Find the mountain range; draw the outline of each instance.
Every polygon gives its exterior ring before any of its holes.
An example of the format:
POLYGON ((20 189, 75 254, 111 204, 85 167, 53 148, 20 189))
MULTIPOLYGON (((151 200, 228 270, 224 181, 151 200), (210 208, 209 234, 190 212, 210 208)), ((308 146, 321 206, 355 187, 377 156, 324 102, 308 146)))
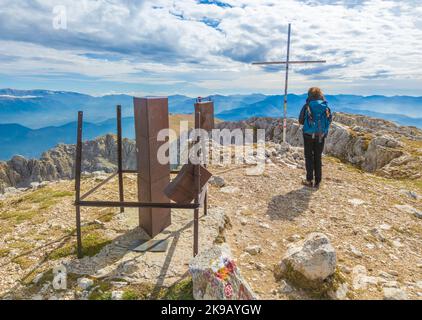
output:
MULTIPOLYGON (((116 131, 115 114, 115 105, 122 104, 122 124, 124 137, 134 138, 133 111, 133 97, 128 95, 109 95, 98 97, 73 92, 40 90, 30 90, 0 89, 0 160, 7 160, 17 153, 26 157, 39 157, 42 152, 60 143, 75 143, 77 111, 84 110, 84 139, 92 139, 104 134, 116 131)), ((393 121, 401 125, 407 125, 422 128, 422 97, 398 96, 390 97, 382 96, 328 95, 326 97, 332 110, 356 114, 361 114, 393 121)), ((282 117, 282 105, 283 97, 279 95, 250 94, 251 95, 214 95, 210 97, 215 103, 215 113, 217 118, 227 121, 235 121, 252 117, 282 117)), ((175 114, 192 114, 195 98, 179 95, 173 95, 169 97, 169 112, 175 114)), ((288 94, 288 117, 297 117, 303 104, 306 99, 306 95, 288 94)))

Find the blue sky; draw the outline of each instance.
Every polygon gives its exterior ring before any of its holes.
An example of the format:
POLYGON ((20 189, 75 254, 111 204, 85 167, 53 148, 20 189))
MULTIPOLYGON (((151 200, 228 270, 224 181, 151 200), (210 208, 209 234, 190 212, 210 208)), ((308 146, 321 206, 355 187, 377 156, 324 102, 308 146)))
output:
POLYGON ((168 95, 178 93, 194 96, 216 93, 227 94, 260 92, 270 94, 281 93, 283 85, 282 69, 252 67, 251 62, 259 60, 285 60, 287 25, 292 22, 292 59, 327 59, 327 65, 293 67, 290 82, 290 92, 303 93, 309 86, 320 86, 333 95, 338 93, 400 95, 422 95, 422 6, 420 0, 391 1, 371 0, 277 0, 229 0, 223 1, 201 0, 154 1, 136 0, 50 0, 28 1, 3 0, 0 15, 0 86, 22 89, 38 88, 75 91, 98 95, 114 93, 126 93, 136 95, 159 94, 168 95))

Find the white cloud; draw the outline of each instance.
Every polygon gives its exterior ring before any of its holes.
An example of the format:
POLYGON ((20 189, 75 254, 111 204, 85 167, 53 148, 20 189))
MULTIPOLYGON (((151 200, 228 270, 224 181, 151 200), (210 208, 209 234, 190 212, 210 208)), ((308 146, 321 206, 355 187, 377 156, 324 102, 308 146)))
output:
POLYGON ((317 84, 336 92, 362 93, 373 83, 374 91, 393 94, 406 91, 417 95, 422 81, 420 52, 422 52, 422 10, 417 1, 385 1, 287 0, 281 1, 227 0, 228 6, 202 4, 192 0, 169 1, 89 0, 75 2, 70 0, 16 1, 4 0, 0 17, 0 69, 3 75, 16 77, 59 76, 65 84, 67 75, 133 84, 146 83, 159 86, 186 83, 203 92, 275 92, 283 86, 283 78, 280 73, 268 72, 249 64, 255 60, 280 60, 285 59, 287 23, 293 24, 292 59, 324 58, 329 62, 324 66, 293 67, 291 86, 292 91, 303 92, 307 86, 317 84), (52 26, 54 5, 64 5, 67 10, 67 30, 55 30, 52 26))

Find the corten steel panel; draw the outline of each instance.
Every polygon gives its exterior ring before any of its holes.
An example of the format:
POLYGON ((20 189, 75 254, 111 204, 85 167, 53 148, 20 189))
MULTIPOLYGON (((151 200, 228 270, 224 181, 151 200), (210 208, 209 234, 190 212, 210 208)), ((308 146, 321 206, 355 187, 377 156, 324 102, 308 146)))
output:
MULTIPOLYGON (((160 130, 169 128, 168 109, 168 98, 150 98, 134 98, 135 127, 136 131, 136 142, 138 153, 137 159, 138 171, 138 199, 142 202, 156 202, 169 203, 170 201, 165 195, 163 191, 170 180, 170 164, 163 165, 158 162, 157 155, 158 150, 166 141, 157 141, 157 136, 160 130)), ((168 208, 161 209, 155 208, 140 208, 139 213, 140 225, 151 237, 155 236, 171 224, 171 210, 168 208)))
POLYGON ((152 238, 159 234, 168 227, 171 223, 171 209, 165 208, 140 208, 139 211, 140 223, 140 227, 144 229, 148 234, 152 238))
POLYGON ((139 127, 139 134, 137 131, 137 136, 141 136, 147 138, 156 137, 161 129, 165 128, 169 128, 168 105, 168 99, 161 97, 151 97, 147 98, 134 98, 135 118, 140 119, 144 126, 139 127))
POLYGON ((169 183, 168 177, 164 177, 156 181, 151 182, 146 181, 141 178, 138 178, 138 188, 143 189, 139 194, 139 201, 144 202, 152 202, 157 203, 168 202, 170 201, 164 192, 165 189, 169 183))
MULTIPOLYGON (((195 165, 189 164, 184 165, 179 173, 173 181, 166 187, 164 192, 167 196, 169 198, 177 203, 188 203, 192 201, 196 196, 196 189, 194 172, 195 168, 195 165)), ((202 190, 212 175, 205 167, 201 166, 200 168, 201 182, 200 186, 202 190)))
MULTIPOLYGON (((200 128, 206 130, 206 131, 210 131, 215 128, 214 127, 214 104, 212 101, 204 102, 195 103, 195 112, 200 112, 200 128)), ((198 124, 195 124, 195 128, 198 128, 198 124)))
MULTIPOLYGON (((137 155, 138 155, 138 161, 139 175, 143 180, 152 182, 161 178, 166 177, 169 179, 169 163, 161 164, 157 157, 158 151, 167 141, 157 141, 156 137, 149 138, 139 137, 137 139, 141 148, 137 155)), ((165 155, 168 156, 168 151, 165 155)))

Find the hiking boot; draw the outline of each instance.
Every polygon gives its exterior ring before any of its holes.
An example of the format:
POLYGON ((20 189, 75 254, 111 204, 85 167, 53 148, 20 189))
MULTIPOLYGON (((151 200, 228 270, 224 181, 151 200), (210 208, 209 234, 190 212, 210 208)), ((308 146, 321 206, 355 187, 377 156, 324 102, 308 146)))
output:
POLYGON ((313 186, 313 182, 305 179, 303 179, 302 182, 303 185, 308 187, 312 187, 313 186))
POLYGON ((314 185, 315 190, 316 189, 319 189, 320 187, 320 182, 316 182, 314 185))

